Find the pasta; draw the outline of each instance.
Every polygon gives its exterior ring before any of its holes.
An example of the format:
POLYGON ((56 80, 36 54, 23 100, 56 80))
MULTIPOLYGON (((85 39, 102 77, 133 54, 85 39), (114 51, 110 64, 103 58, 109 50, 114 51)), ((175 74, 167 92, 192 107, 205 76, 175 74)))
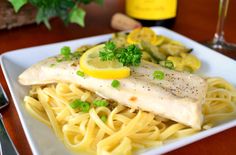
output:
POLYGON ((206 97, 206 101, 204 105, 203 106, 203 112, 205 116, 205 125, 210 125, 208 124, 214 125, 228 119, 231 119, 236 116, 236 91, 234 87, 229 83, 223 79, 221 78, 209 78, 207 79, 208 85, 208 89, 206 97))
MULTIPOLYGON (((135 151, 149 147, 159 146, 171 139, 184 137, 200 131, 198 131, 182 124, 166 119, 144 111, 131 109, 118 104, 112 101, 109 101, 109 106, 97 107, 91 107, 88 113, 82 112, 77 109, 72 109, 69 105, 73 100, 78 99, 90 102, 101 98, 95 94, 79 87, 78 85, 66 83, 59 83, 43 86, 33 86, 30 91, 30 95, 25 97, 24 100, 26 109, 36 118, 52 128, 57 136, 61 139, 70 150, 77 152, 85 151, 93 154, 104 155, 113 154, 117 155, 124 154, 131 154, 135 151), (106 116, 107 120, 102 120, 101 116, 106 116)), ((207 129, 222 121, 236 116, 236 91, 234 87, 223 79, 219 78, 207 78, 208 85, 208 89, 205 103, 203 105, 203 113, 205 116, 205 120, 203 125, 203 129, 207 129)))

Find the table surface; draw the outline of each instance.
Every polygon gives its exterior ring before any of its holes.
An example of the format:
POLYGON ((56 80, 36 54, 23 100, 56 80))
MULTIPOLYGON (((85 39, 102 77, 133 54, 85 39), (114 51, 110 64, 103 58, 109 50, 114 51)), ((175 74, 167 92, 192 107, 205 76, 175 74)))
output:
MULTIPOLYGON (((82 28, 73 24, 66 26, 58 19, 53 19, 51 22, 52 26, 52 30, 48 30, 43 24, 38 25, 34 24, 8 30, 0 30, 0 52, 1 54, 10 50, 57 42, 108 33, 115 32, 110 26, 110 20, 112 15, 117 12, 124 12, 124 6, 125 8, 124 0, 106 0, 105 4, 101 7, 93 4, 86 6, 87 13, 86 20, 86 27, 82 28)), ((193 1, 185 0, 178 0, 178 12, 176 22, 172 29, 177 32, 197 41, 201 42, 209 40, 213 37, 217 21, 218 1, 214 0, 197 0, 193 1)), ((236 154, 236 127, 234 127, 218 134, 209 137, 194 143, 168 153, 167 154, 197 154, 201 153, 202 155, 217 154, 236 154)), ((1 69, 0 70, 0 77, 1 83, 6 91, 6 92, 9 97, 10 103, 8 107, 1 111, 7 129, 20 154, 28 155, 32 153, 24 133, 7 85, 1 69)), ((225 36, 227 41, 236 42, 236 0, 230 2, 228 16, 225 23, 225 36)), ((236 60, 236 51, 232 52, 224 52, 222 53, 236 60)))

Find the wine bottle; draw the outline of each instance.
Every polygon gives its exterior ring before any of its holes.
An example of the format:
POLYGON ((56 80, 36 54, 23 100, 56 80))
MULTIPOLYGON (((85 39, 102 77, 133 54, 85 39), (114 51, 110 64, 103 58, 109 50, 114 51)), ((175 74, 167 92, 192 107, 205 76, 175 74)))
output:
POLYGON ((131 17, 141 22, 143 26, 162 26, 170 28, 172 27, 175 21, 177 9, 177 0, 126 0, 126 14, 131 17))

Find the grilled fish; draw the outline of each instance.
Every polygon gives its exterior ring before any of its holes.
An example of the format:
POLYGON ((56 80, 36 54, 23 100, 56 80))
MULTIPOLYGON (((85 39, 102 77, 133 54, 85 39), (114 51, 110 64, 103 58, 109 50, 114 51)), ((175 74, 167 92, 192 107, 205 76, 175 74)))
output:
POLYGON ((123 79, 119 79, 121 86, 117 89, 113 88, 111 85, 112 80, 94 78, 90 76, 79 77, 75 72, 80 69, 79 64, 79 60, 57 62, 57 57, 51 57, 32 66, 23 72, 19 77, 19 82, 23 85, 32 85, 47 84, 61 82, 75 83, 86 89, 96 93, 102 97, 114 100, 123 105, 133 108, 139 109, 150 112, 155 114, 184 124, 199 130, 203 121, 202 106, 205 99, 207 88, 207 84, 204 79, 196 75, 167 69, 155 64, 144 61, 139 65, 141 66, 131 68, 131 76, 123 79), (162 80, 153 79, 153 72, 157 70, 164 72, 165 78, 162 80), (55 64, 53 68, 51 64, 55 64))

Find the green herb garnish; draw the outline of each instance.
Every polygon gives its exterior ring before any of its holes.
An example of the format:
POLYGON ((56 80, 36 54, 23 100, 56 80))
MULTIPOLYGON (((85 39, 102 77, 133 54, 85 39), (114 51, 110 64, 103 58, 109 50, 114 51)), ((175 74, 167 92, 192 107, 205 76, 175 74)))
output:
POLYGON ((75 109, 79 107, 80 107, 81 103, 81 100, 77 99, 78 100, 74 100, 71 104, 70 102, 70 107, 73 109, 75 109))
POLYGON ((99 52, 99 54, 100 60, 104 61, 113 60, 116 58, 115 53, 116 45, 112 42, 108 41, 110 42, 107 42, 106 41, 105 46, 102 51, 99 52))
POLYGON ((103 115, 99 118, 105 123, 107 120, 107 116, 103 115))
POLYGON ((120 86, 120 82, 117 80, 113 80, 111 84, 112 87, 114 88, 118 88, 120 86))
POLYGON ((164 72, 162 71, 156 70, 158 71, 154 71, 153 74, 153 78, 159 80, 163 80, 165 76, 164 72))
POLYGON ((61 55, 66 56, 67 56, 71 55, 71 51, 70 47, 66 46, 65 46, 61 48, 61 55))
POLYGON ((78 99, 74 100, 71 104, 70 102, 70 107, 73 109, 81 108, 79 109, 83 112, 88 112, 90 108, 90 104, 87 102, 82 101, 78 99))
POLYGON ((82 102, 80 107, 81 111, 85 112, 89 112, 90 106, 91 105, 87 102, 82 102))
POLYGON ((61 56, 57 58, 56 59, 57 62, 68 61, 72 60, 77 59, 80 57, 80 53, 76 52, 73 52, 72 54, 70 47, 66 46, 65 46, 61 48, 60 53, 61 56))
POLYGON ((63 48, 62 46, 60 53, 64 58, 66 60, 71 60, 72 56, 71 50, 70 47, 66 46, 64 46, 63 48))
POLYGON ((175 68, 174 67, 174 65, 172 61, 168 60, 166 60, 165 63, 165 67, 171 69, 175 68))
POLYGON ((79 70, 75 73, 79 76, 84 77, 85 76, 84 72, 83 72, 79 70))
POLYGON ((106 42, 105 46, 99 53, 100 60, 105 61, 117 60, 125 66, 138 66, 141 62, 142 53, 140 49, 135 45, 129 45, 128 47, 124 47, 116 48, 116 46, 113 42, 109 41, 110 42, 106 42))
POLYGON ((125 66, 138 66, 141 62, 142 53, 140 49, 135 45, 130 45, 126 48, 118 48, 116 54, 116 56, 119 62, 123 64, 125 66))
POLYGON ((168 60, 164 61, 160 61, 160 65, 166 68, 170 69, 174 69, 174 65, 172 61, 168 60))
POLYGON ((104 100, 96 100, 92 103, 97 107, 106 107, 108 104, 108 102, 104 100))

